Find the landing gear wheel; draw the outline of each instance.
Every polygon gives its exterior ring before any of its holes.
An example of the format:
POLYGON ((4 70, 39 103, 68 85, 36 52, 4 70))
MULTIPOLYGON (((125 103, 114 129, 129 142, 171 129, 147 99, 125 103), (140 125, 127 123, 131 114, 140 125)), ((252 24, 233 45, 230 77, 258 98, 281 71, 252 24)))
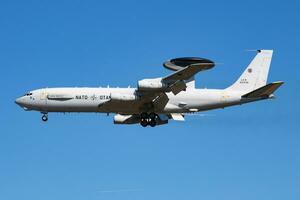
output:
POLYGON ((48 117, 45 113, 42 117, 42 121, 46 122, 47 120, 48 122, 48 117))
POLYGON ((156 113, 152 112, 149 114, 145 112, 143 112, 142 114, 141 112, 140 118, 141 116, 141 120, 140 122, 141 126, 145 127, 149 125, 149 126, 154 127, 157 125, 157 121, 158 115, 156 113))
POLYGON ((156 114, 152 112, 149 114, 149 118, 152 120, 156 120, 157 114, 156 114))
POLYGON ((156 125, 157 124, 155 119, 150 119, 150 121, 148 122, 151 127, 155 127, 156 125))
POLYGON ((149 124, 148 123, 146 119, 142 119, 140 123, 141 125, 141 126, 145 127, 149 124))

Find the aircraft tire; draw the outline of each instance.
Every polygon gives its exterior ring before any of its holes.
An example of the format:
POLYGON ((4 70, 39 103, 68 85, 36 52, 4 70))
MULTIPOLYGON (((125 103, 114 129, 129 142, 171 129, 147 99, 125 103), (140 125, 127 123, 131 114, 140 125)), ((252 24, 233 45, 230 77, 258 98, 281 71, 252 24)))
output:
POLYGON ((141 126, 145 127, 149 124, 148 123, 146 119, 142 119, 140 123, 141 125, 141 126))
POLYGON ((152 120, 156 120, 157 114, 153 112, 152 111, 149 115, 149 118, 152 120))
POLYGON ((155 119, 150 119, 150 121, 148 122, 151 127, 155 127, 157 123, 155 119))
POLYGON ((48 116, 47 115, 43 115, 42 117, 42 121, 44 121, 44 122, 48 121, 48 116))

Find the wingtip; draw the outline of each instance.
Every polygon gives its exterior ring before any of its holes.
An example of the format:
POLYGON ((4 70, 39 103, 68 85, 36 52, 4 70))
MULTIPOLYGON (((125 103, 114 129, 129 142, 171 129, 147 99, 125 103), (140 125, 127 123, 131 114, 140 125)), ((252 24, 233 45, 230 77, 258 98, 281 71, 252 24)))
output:
POLYGON ((281 85, 285 83, 284 81, 276 81, 272 83, 276 84, 280 84, 281 85))
POLYGON ((245 51, 250 52, 254 52, 261 53, 268 52, 266 53, 270 52, 273 52, 273 49, 245 49, 245 51))

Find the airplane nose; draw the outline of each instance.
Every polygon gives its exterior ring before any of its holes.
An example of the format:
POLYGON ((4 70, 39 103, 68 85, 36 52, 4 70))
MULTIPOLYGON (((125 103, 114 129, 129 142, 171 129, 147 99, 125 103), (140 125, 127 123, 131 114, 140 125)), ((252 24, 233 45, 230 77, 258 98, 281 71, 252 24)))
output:
POLYGON ((22 106, 23 102, 22 97, 20 97, 16 99, 15 102, 17 104, 20 106, 22 106))
POLYGON ((30 110, 28 103, 25 97, 20 97, 16 99, 15 102, 15 103, 25 110, 30 110))

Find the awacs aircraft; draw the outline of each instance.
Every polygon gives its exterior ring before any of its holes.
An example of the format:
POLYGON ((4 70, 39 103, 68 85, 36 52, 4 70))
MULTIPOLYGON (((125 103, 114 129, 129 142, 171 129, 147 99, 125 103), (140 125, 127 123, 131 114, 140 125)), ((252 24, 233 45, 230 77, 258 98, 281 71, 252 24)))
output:
POLYGON ((143 127, 160 125, 168 123, 169 119, 183 121, 185 113, 191 113, 204 111, 247 103, 266 99, 270 99, 274 97, 273 93, 277 89, 284 83, 280 81, 267 84, 268 74, 273 52, 272 50, 258 50, 257 54, 253 60, 235 83, 224 89, 196 89, 194 77, 197 73, 210 69, 215 66, 215 63, 208 59, 191 57, 179 58, 173 59, 164 63, 165 68, 175 71, 174 73, 165 77, 150 79, 145 79, 138 81, 136 88, 67 88, 46 88, 34 90, 21 97, 16 99, 16 103, 26 110, 32 110, 39 111, 43 114, 42 118, 43 122, 48 120, 48 113, 53 112, 83 112, 110 113, 115 113, 114 120, 114 124, 136 124, 140 123, 143 127))

